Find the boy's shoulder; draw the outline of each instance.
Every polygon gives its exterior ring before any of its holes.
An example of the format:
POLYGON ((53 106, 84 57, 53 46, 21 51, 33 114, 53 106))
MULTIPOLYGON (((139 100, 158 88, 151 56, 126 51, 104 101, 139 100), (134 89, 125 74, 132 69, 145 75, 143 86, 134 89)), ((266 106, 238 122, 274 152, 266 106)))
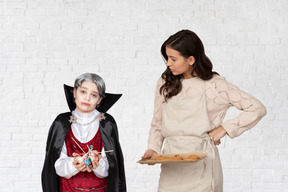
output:
POLYGON ((72 114, 71 112, 64 112, 66 113, 62 113, 57 116, 55 120, 60 120, 69 119, 72 114))
POLYGON ((103 120, 105 120, 102 122, 111 122, 115 123, 115 118, 114 120, 113 116, 108 113, 104 113, 100 114, 103 115, 103 119, 101 121, 101 116, 100 118, 100 122, 103 120))

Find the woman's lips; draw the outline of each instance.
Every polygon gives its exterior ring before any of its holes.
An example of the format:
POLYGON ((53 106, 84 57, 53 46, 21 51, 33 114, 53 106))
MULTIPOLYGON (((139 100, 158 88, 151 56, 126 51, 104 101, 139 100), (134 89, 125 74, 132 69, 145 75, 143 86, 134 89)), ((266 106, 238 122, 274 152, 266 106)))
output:
POLYGON ((82 102, 81 105, 90 106, 90 104, 82 102))

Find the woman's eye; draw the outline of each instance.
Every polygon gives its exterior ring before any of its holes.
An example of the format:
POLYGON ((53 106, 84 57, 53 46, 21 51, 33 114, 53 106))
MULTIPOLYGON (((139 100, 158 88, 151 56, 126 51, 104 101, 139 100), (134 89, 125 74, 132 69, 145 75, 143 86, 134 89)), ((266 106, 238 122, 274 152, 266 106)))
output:
POLYGON ((81 90, 80 93, 85 93, 85 91, 81 90))
POLYGON ((91 95, 95 98, 97 98, 99 96, 95 95, 91 95))

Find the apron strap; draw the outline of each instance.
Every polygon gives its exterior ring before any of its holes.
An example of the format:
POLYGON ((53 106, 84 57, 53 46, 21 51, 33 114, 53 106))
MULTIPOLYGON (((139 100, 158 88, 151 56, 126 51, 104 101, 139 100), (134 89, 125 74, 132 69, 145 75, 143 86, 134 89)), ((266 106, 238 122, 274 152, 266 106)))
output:
MULTIPOLYGON (((215 157, 216 157, 215 153, 215 149, 216 147, 211 137, 208 136, 203 139, 204 141, 205 139, 205 145, 204 147, 205 151, 210 150, 207 148, 210 148, 212 152, 212 182, 211 186, 214 192, 215 184, 214 176, 214 172, 215 164, 214 166, 215 161, 215 157)), ((204 160, 205 168, 203 172, 203 176, 206 169, 206 163, 207 159, 205 158, 204 160)))

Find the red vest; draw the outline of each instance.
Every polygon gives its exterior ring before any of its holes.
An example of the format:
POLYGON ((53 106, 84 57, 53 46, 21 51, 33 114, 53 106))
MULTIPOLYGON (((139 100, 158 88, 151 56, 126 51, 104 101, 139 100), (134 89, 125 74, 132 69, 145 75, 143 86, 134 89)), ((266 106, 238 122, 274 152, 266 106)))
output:
MULTIPOLYGON (((106 178, 102 179, 97 177, 93 171, 89 172, 85 171, 87 172, 80 172, 75 175, 69 179, 66 179, 63 177, 60 178, 60 192, 80 192, 84 191, 99 192, 106 192, 107 188, 108 178, 106 178)), ((72 129, 70 129, 65 139, 66 146, 67 150, 67 155, 72 158, 72 153, 75 152, 79 154, 83 152, 72 139, 73 136, 73 138, 81 147, 85 152, 89 152, 87 146, 93 145, 93 150, 101 151, 103 147, 103 144, 101 138, 100 130, 98 128, 98 131, 94 137, 93 139, 86 143, 82 143, 76 139, 72 131, 72 129)))

